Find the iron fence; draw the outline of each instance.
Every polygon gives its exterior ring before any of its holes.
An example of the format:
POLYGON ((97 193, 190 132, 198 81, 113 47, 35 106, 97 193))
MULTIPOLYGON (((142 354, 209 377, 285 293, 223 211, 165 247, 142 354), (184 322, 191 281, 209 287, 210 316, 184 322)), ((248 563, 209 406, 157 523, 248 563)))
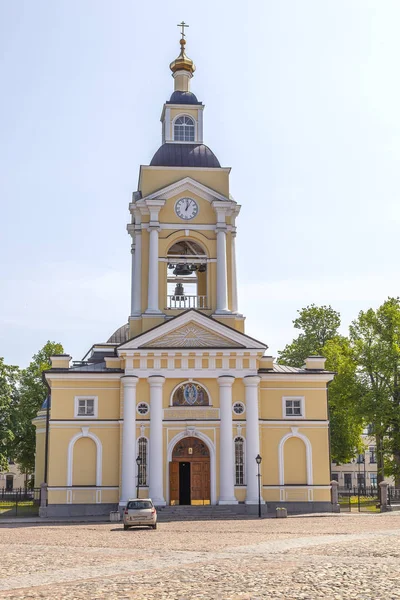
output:
POLYGON ((25 488, 16 488, 7 490, 7 489, 0 489, 0 518, 38 516, 41 496, 41 488, 36 488, 31 489, 25 488))
POLYGON ((380 508, 380 489, 374 486, 372 487, 363 487, 348 488, 339 488, 338 492, 339 498, 339 503, 341 512, 350 512, 354 511, 363 512, 379 512, 380 508))

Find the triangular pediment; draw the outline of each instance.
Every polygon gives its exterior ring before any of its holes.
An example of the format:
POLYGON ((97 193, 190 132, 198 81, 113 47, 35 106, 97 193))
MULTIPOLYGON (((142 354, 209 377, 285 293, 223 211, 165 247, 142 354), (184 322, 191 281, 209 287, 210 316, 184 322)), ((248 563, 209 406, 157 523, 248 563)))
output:
POLYGON ((127 350, 151 348, 204 348, 217 349, 221 348, 266 349, 266 345, 223 324, 194 310, 190 310, 120 345, 118 350, 123 352, 127 350))
POLYGON ((172 348, 176 347, 191 348, 218 348, 243 347, 242 345, 224 336, 217 334, 210 329, 200 326, 192 321, 161 336, 142 346, 142 348, 172 348))
POLYGON ((224 196, 215 190, 204 185, 190 177, 185 177, 180 180, 158 190, 149 195, 136 203, 139 205, 148 201, 146 200, 168 199, 175 196, 181 192, 194 193, 208 202, 212 202, 216 200, 223 201, 230 201, 230 199, 224 196))

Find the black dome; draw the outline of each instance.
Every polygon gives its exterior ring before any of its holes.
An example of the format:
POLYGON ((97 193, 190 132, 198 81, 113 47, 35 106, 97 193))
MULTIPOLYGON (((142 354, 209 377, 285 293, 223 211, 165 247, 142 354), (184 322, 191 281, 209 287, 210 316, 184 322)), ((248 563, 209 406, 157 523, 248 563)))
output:
POLYGON ((169 100, 167 104, 200 104, 202 103, 198 101, 196 96, 191 92, 178 91, 174 91, 169 100))
POLYGON ((194 144, 164 143, 157 151, 150 162, 150 166, 188 167, 220 168, 220 163, 210 148, 203 144, 194 144))

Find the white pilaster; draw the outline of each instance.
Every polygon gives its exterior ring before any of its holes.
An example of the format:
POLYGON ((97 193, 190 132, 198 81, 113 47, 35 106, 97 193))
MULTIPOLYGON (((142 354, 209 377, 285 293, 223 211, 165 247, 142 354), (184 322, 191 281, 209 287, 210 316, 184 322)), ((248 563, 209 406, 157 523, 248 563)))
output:
POLYGON ((217 281, 216 283, 217 293, 216 314, 221 314, 228 312, 227 289, 227 274, 226 251, 226 228, 219 227, 217 230, 217 281))
POLYGON ((133 256, 132 277, 133 277, 132 292, 132 310, 131 315, 141 315, 141 285, 142 269, 141 265, 142 257, 142 234, 141 229, 135 229, 135 250, 133 256))
POLYGON ((150 376, 148 380, 150 387, 150 436, 149 459, 149 494, 153 502, 157 506, 163 506, 166 504, 163 493, 163 430, 162 419, 163 415, 162 411, 163 387, 165 380, 164 376, 150 376))
POLYGON ((256 456, 260 453, 259 442, 259 389, 260 377, 256 376, 246 376, 243 380, 245 387, 246 413, 246 481, 247 485, 246 504, 258 504, 258 479, 257 475, 258 471, 256 460, 256 456))
POLYGON ((138 381, 138 377, 125 375, 121 379, 123 386, 123 417, 122 440, 122 469, 120 502, 120 506, 125 506, 128 499, 136 496, 136 417, 136 386, 138 381))
POLYGON ((233 447, 232 424, 232 387, 234 380, 234 376, 222 376, 218 378, 220 407, 220 489, 219 504, 238 504, 234 494, 234 462, 233 447))
POLYGON ((131 310, 130 314, 133 315, 134 313, 134 295, 135 279, 134 275, 135 269, 135 246, 134 242, 132 242, 131 247, 131 253, 132 257, 131 262, 131 310))
POLYGON ((150 233, 149 246, 149 266, 148 289, 148 305, 146 313, 157 314, 161 312, 158 305, 159 300, 158 295, 158 279, 159 275, 158 256, 158 241, 159 227, 152 224, 149 228, 150 233))
POLYGON ((236 233, 234 230, 231 235, 231 258, 232 264, 231 268, 232 278, 232 312, 237 314, 238 310, 238 302, 237 281, 236 258, 236 242, 235 244, 236 237, 236 233))

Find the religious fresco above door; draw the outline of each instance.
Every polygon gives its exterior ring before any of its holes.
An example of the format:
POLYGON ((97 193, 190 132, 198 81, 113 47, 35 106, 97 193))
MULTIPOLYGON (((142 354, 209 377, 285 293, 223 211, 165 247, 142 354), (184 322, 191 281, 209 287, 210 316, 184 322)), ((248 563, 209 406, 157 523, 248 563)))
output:
POLYGON ((174 393, 172 402, 173 406, 209 406, 209 399, 208 395, 206 391, 201 385, 192 382, 188 382, 181 385, 176 389, 174 393))

